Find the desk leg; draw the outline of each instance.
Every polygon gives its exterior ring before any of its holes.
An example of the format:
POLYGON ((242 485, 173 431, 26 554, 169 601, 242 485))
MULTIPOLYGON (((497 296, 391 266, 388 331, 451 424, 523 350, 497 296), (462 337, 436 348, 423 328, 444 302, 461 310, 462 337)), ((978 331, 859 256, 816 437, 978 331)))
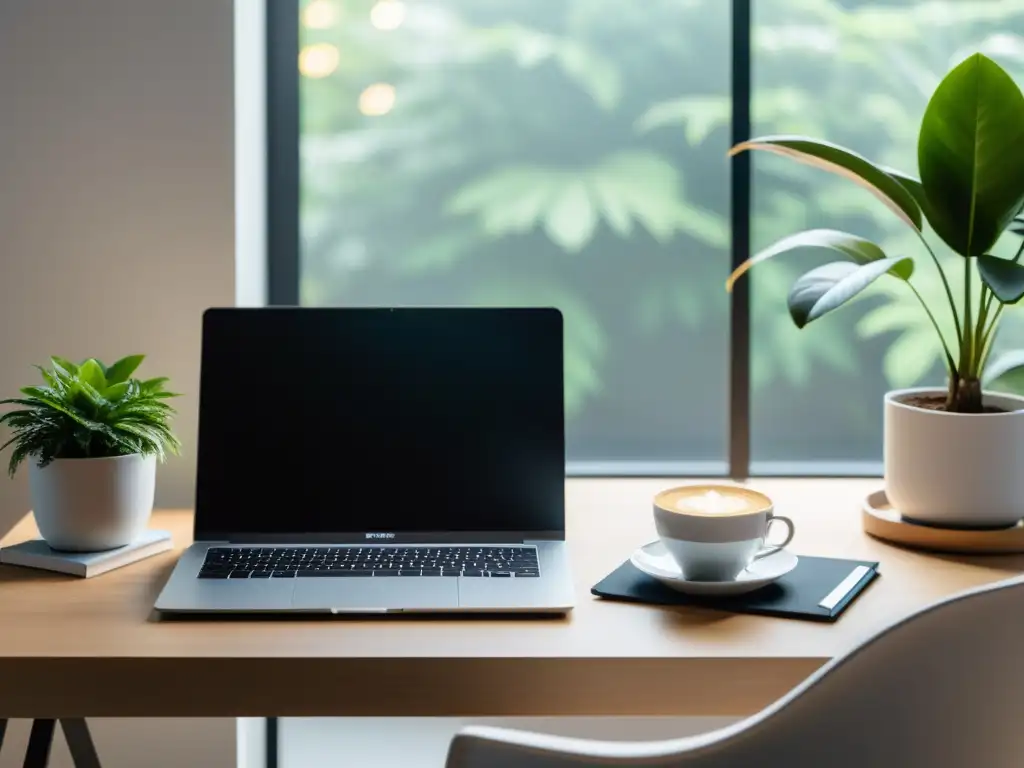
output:
POLYGON ((33 723, 26 752, 25 759, 23 764, 24 768, 46 768, 48 764, 55 726, 55 719, 35 719, 33 723))
MULTIPOLYGON (((75 768, 101 768, 97 753, 85 720, 80 718, 60 720, 75 768)), ((56 721, 52 719, 35 719, 33 723, 23 766, 27 768, 47 768, 54 735, 56 721)), ((2 748, 8 720, 0 717, 0 751, 2 748)))
POLYGON ((98 756, 87 725, 84 718, 71 718, 60 720, 75 768, 101 768, 98 756))

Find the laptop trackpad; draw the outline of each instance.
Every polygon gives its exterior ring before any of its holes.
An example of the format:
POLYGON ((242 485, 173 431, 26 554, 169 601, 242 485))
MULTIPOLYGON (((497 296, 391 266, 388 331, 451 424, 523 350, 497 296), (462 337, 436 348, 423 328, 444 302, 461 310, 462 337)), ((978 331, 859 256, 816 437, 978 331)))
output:
POLYGON ((457 579, 441 577, 360 577, 318 578, 297 578, 292 600, 293 608, 298 610, 363 609, 400 609, 419 610, 455 608, 459 606, 457 579))

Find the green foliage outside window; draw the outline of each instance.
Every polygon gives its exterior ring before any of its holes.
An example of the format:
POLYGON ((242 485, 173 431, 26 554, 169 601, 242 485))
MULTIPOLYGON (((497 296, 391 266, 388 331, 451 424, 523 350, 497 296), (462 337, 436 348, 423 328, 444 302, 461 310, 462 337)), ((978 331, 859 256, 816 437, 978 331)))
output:
MULTIPOLYGON (((707 392, 722 390, 727 364, 728 302, 721 288, 728 273, 729 20, 725 0, 405 0, 403 25, 385 33, 370 23, 377 0, 304 0, 333 5, 333 23, 303 27, 302 45, 331 45, 338 54, 329 72, 302 77, 302 300, 306 304, 447 303, 557 304, 567 317, 566 395, 571 424, 613 399, 643 412, 645 396, 636 393, 638 349, 655 345, 678 363, 689 391, 678 406, 697 419, 705 409, 701 369, 707 392), (369 116, 360 112, 360 98, 377 82, 394 86, 394 101, 369 116)), ((806 134, 856 148, 884 166, 911 167, 919 121, 930 94, 951 65, 976 49, 994 58, 1019 82, 1024 82, 1024 0, 935 0, 893 3, 882 0, 755 0, 753 132, 806 134)), ((841 317, 801 332, 792 326, 784 302, 792 281, 814 262, 797 259, 765 265, 753 274, 752 369, 755 398, 784 391, 801 396, 823 380, 841 387, 850 373, 876 368, 881 354, 886 387, 942 381, 942 355, 933 328, 882 280, 841 317)), ((755 168, 754 251, 793 231, 822 226, 861 232, 892 254, 913 247, 913 239, 874 197, 851 184, 773 157, 757 158, 755 168)), ((878 401, 852 393, 838 425, 853 432, 878 409, 878 401)), ((1017 310, 1008 309, 996 350, 1022 345, 1024 334, 1017 310)), ((927 298, 944 288, 916 278, 927 298)), ((1003 257, 1016 244, 1006 241, 994 251, 1003 257)), ((959 258, 936 245, 944 262, 959 258)))

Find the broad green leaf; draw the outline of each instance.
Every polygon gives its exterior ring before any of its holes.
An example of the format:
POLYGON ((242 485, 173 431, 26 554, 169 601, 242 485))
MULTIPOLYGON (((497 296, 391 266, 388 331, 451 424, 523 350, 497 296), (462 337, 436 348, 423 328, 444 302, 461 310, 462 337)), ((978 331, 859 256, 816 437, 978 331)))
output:
POLYGON ((918 144, 918 160, 922 183, 929 202, 931 225, 947 245, 962 256, 977 256, 988 252, 1024 204, 1024 96, 1009 75, 994 62, 981 54, 975 54, 953 69, 934 92, 924 114, 918 144))
POLYGON ((840 307, 861 292, 879 277, 887 272, 901 272, 912 267, 912 261, 908 257, 883 259, 864 264, 857 264, 849 261, 835 262, 818 267, 806 273, 795 282, 788 297, 790 314, 795 324, 801 328, 810 322, 840 307))
POLYGON ((51 356, 51 365, 56 368, 60 368, 69 374, 74 375, 78 374, 78 366, 70 361, 64 358, 56 356, 51 356))
POLYGON ((166 377, 156 377, 141 382, 141 390, 143 394, 154 396, 160 395, 171 396, 178 396, 177 394, 163 391, 164 385, 170 380, 166 377))
POLYGON ((81 382, 89 385, 96 390, 101 390, 105 388, 106 384, 106 380, 100 365, 95 359, 88 359, 80 365, 79 374, 81 382))
POLYGON ((82 426, 91 429, 101 429, 103 425, 78 412, 74 407, 59 400, 49 391, 38 387, 26 387, 21 389, 22 393, 31 398, 36 398, 39 402, 34 406, 48 408, 63 414, 82 426))
POLYGON ((124 455, 137 452, 152 453, 162 458, 167 453, 176 453, 181 444, 171 431, 169 421, 175 411, 160 398, 174 394, 162 391, 164 379, 153 379, 146 383, 151 391, 143 392, 143 383, 131 378, 99 389, 90 381, 106 383, 102 375, 104 369, 99 360, 91 359, 73 367, 75 373, 70 373, 67 361, 53 360, 53 369, 43 375, 50 387, 34 386, 22 388, 23 397, 0 401, 0 405, 14 405, 23 407, 0 414, 0 425, 7 425, 14 434, 4 447, 12 447, 8 471, 13 474, 22 462, 30 456, 40 467, 60 458, 91 458, 124 455))
POLYGON ((87 409, 91 416, 97 416, 96 411, 109 405, 99 390, 86 381, 82 380, 78 384, 83 395, 87 398, 90 408, 87 409))
POLYGON ((141 364, 145 358, 145 355, 139 354, 124 357, 116 362, 106 369, 106 380, 107 384, 118 384, 127 380, 141 364))
POLYGON ((1002 354, 986 366, 983 376, 985 386, 994 390, 1005 391, 1015 394, 1024 395, 1024 350, 1011 350, 1002 354))
POLYGON ((931 224, 931 218, 934 214, 930 214, 930 206, 923 185, 919 179, 892 168, 882 167, 885 172, 898 181, 911 195, 917 203, 926 220, 931 224))
POLYGON ((129 392, 129 384, 126 380, 122 382, 110 385, 100 393, 105 400, 112 401, 117 401, 124 397, 129 392))
MULTIPOLYGON (((861 237, 837 230, 825 229, 816 229, 802 232, 781 239, 758 253, 739 266, 727 279, 726 288, 731 291, 736 281, 752 267, 776 256, 807 248, 828 249, 842 254, 850 262, 861 265, 886 259, 886 255, 879 246, 861 237)), ((913 271, 913 262, 909 259, 895 259, 892 274, 905 280, 909 278, 913 271)))
POLYGON ((730 149, 729 156, 748 150, 760 150, 791 158, 803 163, 832 172, 851 180, 867 189, 904 221, 919 231, 922 229, 922 217, 920 209, 914 198, 901 183, 870 161, 855 152, 834 144, 798 136, 767 136, 740 143, 730 149))
POLYGON ((977 258, 978 271, 985 284, 990 288, 997 299, 1003 304, 1016 304, 1024 295, 1024 266, 1015 262, 990 255, 982 255, 977 258))
POLYGON ((59 382, 56 376, 48 370, 41 366, 36 365, 35 368, 37 369, 44 380, 50 387, 55 389, 60 386, 59 382))
POLYGON ((594 233, 598 219, 585 182, 581 180, 575 180, 567 185, 552 199, 544 220, 544 229, 552 241, 568 252, 578 252, 590 241, 594 233))

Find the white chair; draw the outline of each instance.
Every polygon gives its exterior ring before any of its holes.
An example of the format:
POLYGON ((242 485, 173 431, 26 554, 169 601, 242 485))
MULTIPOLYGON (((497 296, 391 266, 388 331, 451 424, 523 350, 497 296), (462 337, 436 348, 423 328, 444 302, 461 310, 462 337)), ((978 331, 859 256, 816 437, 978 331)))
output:
POLYGON ((605 742, 549 736, 489 727, 467 727, 456 736, 449 749, 447 768, 565 768, 585 766, 632 766, 684 768, 1012 768, 1024 767, 1024 577, 1019 577, 967 592, 929 607, 888 628, 845 655, 830 662, 786 696, 759 713, 730 727, 690 738, 656 742, 605 742))

